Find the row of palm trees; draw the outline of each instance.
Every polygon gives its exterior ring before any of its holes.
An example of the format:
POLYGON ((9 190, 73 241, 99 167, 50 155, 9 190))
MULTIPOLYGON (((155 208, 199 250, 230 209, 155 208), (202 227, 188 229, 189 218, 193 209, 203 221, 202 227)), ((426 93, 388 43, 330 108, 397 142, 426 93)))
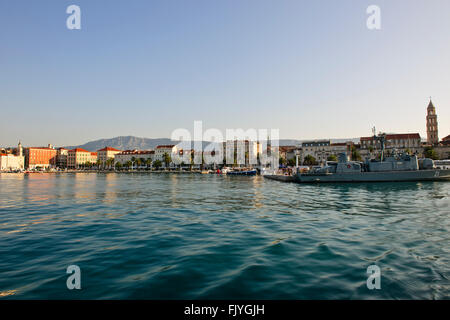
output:
MULTIPOLYGON (((81 165, 80 164, 80 168, 91 168, 95 167, 98 169, 112 169, 114 168, 119 170, 124 169, 129 169, 142 168, 149 169, 153 167, 157 169, 161 168, 163 163, 159 160, 152 161, 152 159, 138 158, 132 157, 131 160, 124 163, 117 162, 115 163, 113 158, 108 159, 105 161, 97 160, 96 164, 89 162, 87 162, 81 165)), ((163 160, 167 168, 169 166, 172 160, 169 154, 165 153, 163 156, 163 160)))

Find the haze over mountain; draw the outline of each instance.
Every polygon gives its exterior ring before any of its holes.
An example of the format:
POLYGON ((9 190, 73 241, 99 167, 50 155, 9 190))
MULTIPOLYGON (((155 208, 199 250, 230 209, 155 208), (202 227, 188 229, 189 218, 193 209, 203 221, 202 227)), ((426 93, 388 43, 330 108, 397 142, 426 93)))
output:
MULTIPOLYGON (((101 139, 93 141, 88 142, 84 144, 76 146, 66 146, 67 149, 81 148, 85 149, 89 151, 96 151, 103 148, 107 146, 115 148, 121 150, 135 150, 133 149, 144 150, 155 149, 159 145, 176 144, 179 142, 166 138, 146 138, 131 136, 120 136, 113 138, 105 139, 101 139)), ((303 140, 289 139, 280 139, 279 143, 280 146, 293 145, 300 145, 303 140)), ((359 138, 350 138, 348 139, 332 139, 331 138, 332 142, 359 141, 359 138)), ((209 144, 209 142, 203 141, 203 147, 209 144)))

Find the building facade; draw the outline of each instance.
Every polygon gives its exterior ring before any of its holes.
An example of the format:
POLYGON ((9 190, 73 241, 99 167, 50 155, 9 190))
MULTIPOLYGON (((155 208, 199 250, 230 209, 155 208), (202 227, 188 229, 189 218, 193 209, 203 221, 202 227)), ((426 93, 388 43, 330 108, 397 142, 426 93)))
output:
MULTIPOLYGON (((400 151, 404 151, 408 150, 414 153, 422 153, 421 142, 421 138, 419 133, 407 133, 405 134, 387 134, 385 139, 385 149, 389 151, 389 149, 397 149, 400 151)), ((380 142, 376 140, 372 137, 360 137, 361 150, 367 150, 371 149, 376 150, 381 150, 381 146, 380 142)))
POLYGON ((348 153, 353 145, 353 142, 351 141, 339 143, 332 143, 331 140, 323 139, 325 140, 317 140, 307 141, 303 142, 300 153, 300 159, 302 164, 308 155, 314 157, 318 164, 324 164, 328 159, 332 155, 336 156, 341 153, 346 152, 348 153))
POLYGON ((431 98, 428 106, 427 109, 426 123, 427 129, 427 143, 430 145, 436 145, 439 143, 438 132, 438 126, 436 110, 431 100, 431 98))
POLYGON ((106 147, 97 151, 98 159, 103 164, 105 164, 108 160, 113 159, 116 157, 114 156, 122 151, 111 147, 106 147))
MULTIPOLYGON (((122 165, 126 164, 128 162, 132 162, 137 160, 140 159, 146 162, 146 161, 150 159, 153 162, 155 158, 155 151, 151 150, 146 151, 130 150, 126 150, 115 154, 114 157, 114 163, 119 163, 122 165)), ((146 167, 146 164, 141 164, 141 166, 146 167)), ((134 162, 132 166, 135 166, 134 162)))
POLYGON ((441 142, 442 145, 446 146, 450 146, 450 135, 449 135, 445 137, 444 137, 441 142))
POLYGON ((68 155, 68 151, 70 150, 63 148, 59 148, 57 149, 56 162, 56 166, 59 168, 67 168, 68 155))
POLYGON ((14 151, 16 151, 14 155, 14 153, 0 153, 0 171, 12 171, 23 170, 25 167, 25 158, 23 155, 23 149, 21 144, 19 141, 18 148, 14 151))
POLYGON ((25 148, 25 167, 29 169, 44 169, 51 168, 56 166, 56 162, 57 150, 52 147, 54 146, 48 145, 48 147, 33 147, 25 148))
MULTIPOLYGON (((173 155, 177 154, 179 151, 177 146, 175 145, 158 145, 155 150, 154 159, 155 161, 158 160, 162 162, 163 164, 163 166, 165 166, 164 159, 164 154, 168 153, 167 154, 172 158, 173 158, 173 155)), ((172 163, 168 165, 170 166, 172 163)))
POLYGON ((68 151, 67 162, 67 167, 71 169, 76 169, 89 163, 95 163, 97 159, 97 157, 96 153, 91 152, 81 148, 77 148, 68 151))

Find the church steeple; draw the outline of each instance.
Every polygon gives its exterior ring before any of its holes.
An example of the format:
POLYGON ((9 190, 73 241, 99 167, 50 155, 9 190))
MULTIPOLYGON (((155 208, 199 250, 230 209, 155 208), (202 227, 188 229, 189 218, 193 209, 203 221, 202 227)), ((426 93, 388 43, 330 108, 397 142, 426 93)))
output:
POLYGON ((427 126, 427 140, 428 144, 433 145, 435 145, 439 143, 438 132, 438 127, 436 110, 432 102, 431 98, 430 96, 430 101, 427 108, 426 124, 427 126))
POLYGON ((21 143, 20 140, 18 144, 17 155, 19 156, 23 156, 23 148, 21 143))

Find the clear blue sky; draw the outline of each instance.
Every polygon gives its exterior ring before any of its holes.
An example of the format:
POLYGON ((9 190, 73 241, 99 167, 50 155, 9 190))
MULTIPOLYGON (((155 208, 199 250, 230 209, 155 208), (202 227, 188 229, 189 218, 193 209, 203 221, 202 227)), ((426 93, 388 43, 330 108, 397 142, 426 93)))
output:
POLYGON ((425 136, 425 116, 428 96, 432 96, 438 113, 440 137, 450 134, 450 0, 398 0, 394 1, 318 0, 190 0, 42 1, 2 0, 0 8, 0 145, 15 145, 20 138, 24 145, 74 145, 101 138, 129 135, 154 138, 169 137, 174 128, 192 129, 194 120, 203 120, 205 128, 279 128, 281 138, 342 138, 369 135, 372 125, 386 132, 418 132, 425 136), (381 6, 382 31, 369 31, 366 26, 366 9, 371 3, 381 6), (71 4, 80 5, 82 13, 82 30, 66 29, 66 7, 71 4))

